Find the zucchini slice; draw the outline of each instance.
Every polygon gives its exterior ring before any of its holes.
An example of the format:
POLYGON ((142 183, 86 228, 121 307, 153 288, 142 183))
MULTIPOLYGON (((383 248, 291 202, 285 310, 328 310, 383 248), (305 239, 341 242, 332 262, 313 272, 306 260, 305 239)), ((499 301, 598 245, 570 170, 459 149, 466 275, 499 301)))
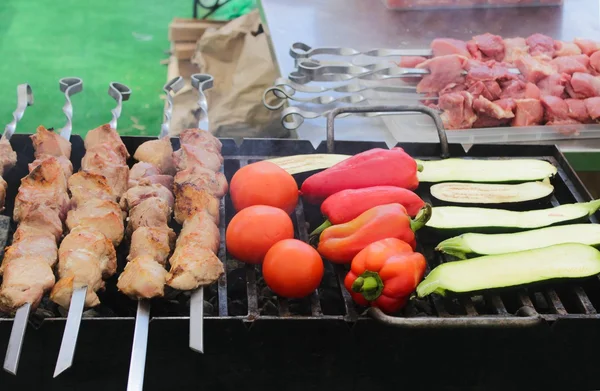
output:
POLYGON ((416 160, 418 164, 422 165, 423 169, 418 174, 419 181, 432 183, 456 181, 461 182, 506 183, 516 183, 532 181, 537 181, 554 176, 557 172, 557 168, 546 161, 534 159, 503 159, 497 160, 449 158, 448 159, 427 161, 416 160))
POLYGON ((551 227, 510 234, 486 234, 468 233, 448 239, 438 244, 437 250, 464 260, 469 255, 488 255, 509 253, 535 249, 563 243, 578 243, 600 247, 600 224, 589 224, 575 224, 551 227))
POLYGON ((600 273, 600 251, 591 246, 575 243, 567 243, 537 249, 505 254, 487 256, 465 260, 445 263, 433 269, 417 287, 417 296, 424 297, 433 293, 445 295, 447 291, 458 293, 484 291, 490 289, 509 287, 550 280, 560 279, 589 277, 600 273))
POLYGON ((533 204, 537 202, 548 201, 555 188, 545 180, 547 182, 529 182, 518 184, 496 184, 474 183, 452 182, 439 183, 431 186, 430 190, 431 196, 442 204, 468 205, 473 206, 479 205, 486 206, 505 206, 509 207, 527 204, 533 204))
POLYGON ((583 221, 600 208, 600 199, 583 203, 565 204, 551 208, 518 212, 509 210, 485 208, 446 206, 432 208, 432 215, 425 227, 439 234, 453 236, 468 232, 485 233, 505 233, 522 231, 541 228, 556 225, 570 224, 583 221))
POLYGON ((332 154, 305 154, 301 155, 297 155, 268 159, 267 161, 274 163, 285 170, 292 175, 317 170, 326 169, 352 156, 349 155, 332 154))

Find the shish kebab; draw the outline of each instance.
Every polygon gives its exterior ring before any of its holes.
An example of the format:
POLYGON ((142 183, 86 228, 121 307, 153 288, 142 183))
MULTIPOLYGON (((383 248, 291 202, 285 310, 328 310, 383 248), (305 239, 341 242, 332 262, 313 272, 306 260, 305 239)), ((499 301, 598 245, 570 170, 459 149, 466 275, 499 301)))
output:
POLYGON ((114 82, 109 85, 108 93, 118 102, 116 108, 112 110, 112 121, 88 132, 85 138, 86 152, 82 160, 81 170, 68 179, 68 188, 71 194, 71 207, 66 220, 67 227, 70 231, 63 240, 58 251, 58 279, 50 294, 50 299, 69 311, 54 374, 54 378, 72 365, 83 309, 97 306, 100 302, 96 292, 104 289, 106 279, 115 274, 117 267, 116 252, 115 248, 122 240, 124 233, 124 216, 117 202, 127 187, 129 168, 126 161, 129 155, 116 130, 117 120, 121 112, 122 101, 129 99, 131 92, 127 86, 114 82))
POLYGON ((178 77, 168 82, 163 88, 167 98, 164 114, 164 121, 158 138, 141 144, 135 152, 133 158, 139 161, 132 167, 128 189, 122 200, 122 207, 129 210, 127 233, 131 235, 128 262, 118 279, 117 288, 129 297, 138 301, 127 390, 142 390, 145 366, 150 312, 150 299, 163 296, 167 273, 165 266, 175 240, 175 233, 169 226, 174 201, 172 192, 173 178, 175 171, 173 160, 173 151, 169 134, 169 128, 173 105, 171 93, 179 91, 184 85, 184 78, 178 77))
POLYGON ((53 268, 58 259, 57 247, 62 235, 64 222, 70 203, 67 187, 67 180, 72 173, 72 165, 70 161, 71 147, 70 138, 72 127, 72 107, 70 96, 81 91, 83 86, 80 78, 63 78, 59 83, 61 91, 65 94, 66 102, 62 109, 67 118, 65 126, 60 130, 60 135, 41 126, 31 138, 33 143, 35 160, 29 166, 29 174, 22 179, 15 201, 13 217, 18 226, 13 236, 13 242, 6 250, 2 264, 3 280, 0 289, 0 311, 16 314, 9 341, 3 369, 12 374, 16 374, 22 345, 30 311, 38 306, 44 294, 54 287, 55 279, 53 268))
POLYGON ((0 212, 4 210, 7 186, 6 181, 1 177, 7 172, 15 166, 17 162, 17 154, 12 148, 9 141, 16 129, 17 124, 22 117, 27 107, 33 105, 33 97, 32 90, 29 84, 22 84, 17 86, 17 106, 13 114, 13 119, 10 123, 6 125, 4 132, 0 140, 0 212))
MULTIPOLYGON (((164 251, 153 250, 153 254, 138 255, 134 258, 130 256, 126 269, 119 278, 118 288, 133 298, 140 299, 138 309, 146 307, 148 298, 164 296, 163 288, 165 284, 174 289, 189 291, 216 281, 224 272, 223 265, 215 254, 219 245, 219 231, 217 227, 219 215, 219 198, 227 192, 227 182, 223 174, 218 172, 223 162, 220 152, 221 143, 208 132, 198 129, 186 129, 180 135, 181 149, 172 154, 177 174, 174 179, 173 189, 175 194, 175 220, 183 226, 175 245, 175 250, 169 260, 170 268, 168 273, 164 270, 165 256, 169 254, 169 239, 165 233, 162 238, 164 251)), ((138 310, 128 384, 128 390, 141 390, 143 383, 149 315, 144 311, 138 310)), ((201 326, 203 301, 201 289, 192 294, 191 307, 191 321, 197 320, 199 312, 201 326)), ((195 88, 206 82, 200 89, 207 88, 213 78, 207 75, 194 75, 191 80, 195 88)), ((165 143, 164 149, 155 147, 154 151, 170 149, 170 142, 168 137, 146 143, 165 143)), ((195 338, 191 347, 198 351, 202 351, 202 338, 195 338)), ((164 155, 155 153, 155 161, 166 162, 170 160, 164 155)), ((167 120, 162 133, 168 133, 168 120, 170 113, 168 100, 166 114, 167 120)), ((178 87, 180 82, 175 79, 166 86, 178 87)), ((141 155, 141 150, 148 150, 144 144, 136 152, 136 156, 141 155)), ((202 331, 190 329, 190 338, 202 331)), ((132 238, 132 247, 136 238, 132 238)), ((174 166, 169 161, 169 168, 174 166)))

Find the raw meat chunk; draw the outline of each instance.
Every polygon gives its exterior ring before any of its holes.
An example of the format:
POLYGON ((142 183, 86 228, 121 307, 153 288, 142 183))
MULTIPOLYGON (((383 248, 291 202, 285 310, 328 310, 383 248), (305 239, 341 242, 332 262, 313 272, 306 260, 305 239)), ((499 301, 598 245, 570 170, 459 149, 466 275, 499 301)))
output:
POLYGON ((504 39, 505 55, 503 61, 509 63, 513 63, 516 59, 524 54, 528 53, 529 48, 524 38, 518 37, 514 38, 510 38, 504 39))
POLYGON ((565 103, 567 104, 568 108, 568 114, 569 118, 576 120, 583 123, 589 122, 589 115, 587 111, 586 105, 584 100, 578 99, 565 99, 565 103))
POLYGON ((587 72, 588 67, 590 64, 590 58, 585 55, 581 54, 579 55, 558 57, 552 60, 550 64, 556 68, 559 73, 563 73, 572 74, 576 72, 587 72))
POLYGON ((466 42, 450 38, 438 38, 433 40, 430 46, 432 50, 434 57, 450 55, 456 54, 461 56, 470 57, 466 42))
POLYGON ((471 94, 463 91, 463 92, 448 93, 440 97, 439 102, 439 107, 444 111, 441 117, 443 121, 444 125, 447 129, 464 129, 471 128, 477 117, 472 108, 473 102, 473 98, 471 94))
POLYGON ((484 114, 490 117, 498 119, 505 119, 512 118, 515 116, 511 110, 507 110, 503 108, 499 105, 487 99, 480 95, 473 103, 473 110, 479 114, 484 114))
POLYGON ((539 81, 537 84, 542 96, 550 95, 558 97, 562 97, 565 91, 565 87, 571 78, 568 74, 562 73, 563 74, 555 73, 539 81))
POLYGON ((483 81, 478 81, 469 88, 468 92, 472 94, 475 99, 479 96, 482 96, 491 101, 495 100, 499 98, 502 92, 499 84, 495 81, 489 81, 481 82, 483 81))
POLYGON ((501 99, 511 98, 516 99, 520 99, 525 97, 525 90, 527 83, 521 80, 512 80, 500 83, 501 89, 502 87, 502 92, 500 96, 501 99))
POLYGON ((593 97, 585 100, 585 105, 588 113, 592 120, 599 120, 600 118, 600 97, 593 97))
POLYGON ((589 57, 589 64, 592 69, 596 72, 600 74, 600 51, 598 51, 594 53, 589 57))
POLYGON ((428 59, 427 58, 419 56, 404 56, 406 57, 402 57, 398 63, 399 68, 400 67, 409 68, 414 68, 419 64, 424 62, 428 59))
POLYGON ((549 122, 555 122, 569 119, 568 110, 568 106, 566 102, 562 99, 558 97, 554 96, 545 96, 540 100, 545 110, 544 115, 545 120, 549 122))
POLYGON ((585 55, 590 56, 595 52, 599 50, 600 50, 600 43, 588 39, 584 39, 576 38, 574 42, 581 50, 585 55))
POLYGON ((452 83, 460 84, 464 83, 463 72, 468 61, 466 57, 455 55, 449 55, 445 56, 435 57, 417 65, 417 68, 430 70, 430 74, 424 76, 417 86, 417 93, 439 92, 448 85, 452 83))
POLYGON ((600 96, 600 76, 595 76, 585 73, 580 73, 578 72, 573 74, 569 84, 567 86, 567 91, 572 98, 586 98, 600 96))
POLYGON ((528 126, 540 124, 542 121, 544 112, 543 107, 540 101, 535 99, 515 99, 516 106, 515 111, 515 116, 512 122, 512 126, 528 126))
POLYGON ((536 58, 529 55, 523 55, 515 61, 515 64, 519 70, 521 74, 525 77, 528 82, 536 83, 545 77, 555 73, 554 69, 548 62, 544 61, 540 58, 536 58))
POLYGON ((578 55, 582 54, 581 50, 577 44, 570 42, 558 41, 554 41, 554 49, 555 47, 554 57, 558 57, 578 55))
POLYGON ((502 37, 488 33, 483 34, 475 36, 473 40, 477 46, 478 50, 482 53, 484 58, 492 59, 498 61, 502 61, 505 56, 505 50, 504 43, 502 37))
POLYGON ((554 46, 554 41, 551 37, 541 34, 537 33, 530 36, 526 39, 526 42, 529 47, 529 54, 533 56, 542 55, 549 57, 550 59, 553 58, 555 49, 554 46))

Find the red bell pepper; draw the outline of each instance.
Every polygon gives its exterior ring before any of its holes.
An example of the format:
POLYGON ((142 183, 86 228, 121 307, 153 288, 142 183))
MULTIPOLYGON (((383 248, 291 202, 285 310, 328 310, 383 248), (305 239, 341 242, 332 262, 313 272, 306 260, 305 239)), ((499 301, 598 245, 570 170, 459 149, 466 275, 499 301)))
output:
POLYGON ((414 251, 416 244, 414 231, 424 226, 431 216, 431 206, 428 204, 422 209, 413 221, 407 214, 406 209, 398 203, 377 206, 368 210, 356 218, 344 224, 336 225, 327 228, 321 233, 317 250, 323 257, 335 263, 350 263, 355 255, 371 243, 387 238, 395 238, 400 239, 409 244, 414 251))
POLYGON ((417 176, 418 165, 414 159, 401 148, 396 147, 389 150, 377 148, 363 152, 344 160, 323 171, 313 175, 306 179, 301 187, 301 194, 306 201, 313 204, 318 204, 333 194, 348 189, 358 189, 376 186, 394 186, 412 190, 417 189, 419 182, 417 176))
POLYGON ((394 313, 404 306, 412 293, 422 279, 426 268, 426 261, 423 255, 413 251, 410 245, 398 239, 389 238, 372 243, 357 254, 352 261, 350 272, 345 276, 344 284, 356 303, 363 306, 371 306, 376 307, 388 314, 394 313))
POLYGON ((409 216, 413 217, 416 216, 420 209, 424 207, 425 203, 418 195, 411 191, 403 188, 391 186, 376 186, 360 189, 351 189, 343 190, 328 197, 321 205, 321 213, 329 219, 311 233, 311 235, 315 235, 321 232, 326 228, 332 225, 345 223, 357 217, 364 212, 376 206, 394 203, 398 203, 405 207, 409 216))

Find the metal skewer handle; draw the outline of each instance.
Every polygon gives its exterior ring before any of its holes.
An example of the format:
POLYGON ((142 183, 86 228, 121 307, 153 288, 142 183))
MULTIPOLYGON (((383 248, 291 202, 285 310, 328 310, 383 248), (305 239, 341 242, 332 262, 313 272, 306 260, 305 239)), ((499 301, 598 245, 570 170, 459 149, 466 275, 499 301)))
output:
MULTIPOLYGON (((204 287, 200 287, 192 293, 190 303, 190 319, 189 342, 189 348, 202 354, 204 350, 203 340, 204 291, 204 287)), ((200 112, 199 117, 198 128, 209 132, 208 103, 204 92, 214 86, 214 79, 212 75, 206 74, 193 74, 191 77, 193 87, 198 90, 199 98, 198 103, 200 112)))
POLYGON ((82 91, 83 89, 83 83, 82 79, 75 77, 68 77, 59 80, 60 90, 64 93, 66 101, 63 107, 63 111, 67 119, 65 126, 61 129, 59 133, 64 139, 69 140, 71 135, 72 129, 72 122, 73 110, 72 103, 70 97, 82 91))
POLYGON ((204 130, 209 131, 209 127, 208 104, 207 97, 203 92, 213 87, 214 83, 214 77, 208 74, 193 74, 191 77, 192 86, 197 90, 199 95, 198 102, 199 111, 198 128, 204 130))
MULTIPOLYGON (((330 95, 326 95, 304 98, 296 97, 293 91, 290 95, 285 88, 274 86, 266 89, 263 95, 263 105, 270 110, 278 110, 289 100, 303 103, 307 103, 319 105, 327 105, 337 103, 341 103, 358 104, 370 99, 364 95, 360 94, 351 94, 337 97, 330 95), (268 97, 270 93, 277 99, 276 104, 270 104, 268 97)), ((389 89, 396 89, 392 92, 403 93, 407 95, 403 96, 396 96, 384 99, 393 99, 396 102, 403 100, 416 103, 419 99, 430 99, 421 94, 417 94, 414 87, 386 87, 389 89)), ((371 89, 378 92, 377 86, 371 89)), ((373 98, 376 99, 382 99, 384 98, 373 98)))
POLYGON ((164 111, 164 121, 161 126, 161 131, 159 135, 159 139, 168 136, 173 107, 173 97, 171 92, 176 93, 180 90, 185 86, 185 81, 182 76, 177 76, 179 77, 174 78, 168 82, 164 85, 163 90, 166 95, 166 105, 164 111))
POLYGON ((17 123, 21 120, 27 107, 33 105, 34 99, 31 87, 29 84, 21 84, 17 86, 17 106, 13 114, 13 119, 10 123, 6 125, 3 135, 4 139, 10 140, 16 129, 17 123))
POLYGON ((319 55, 331 55, 349 57, 361 55, 372 57, 417 56, 429 57, 433 55, 431 49, 373 49, 365 51, 360 51, 352 48, 330 47, 322 47, 314 48, 302 42, 295 42, 291 47, 289 52, 291 57, 295 59, 307 59, 319 55))
POLYGON ((117 82, 111 82, 109 85, 108 94, 116 100, 117 106, 111 110, 112 115, 112 119, 109 124, 112 129, 117 129, 117 121, 121 114, 122 102, 130 99, 131 93, 131 89, 125 85, 117 82))

